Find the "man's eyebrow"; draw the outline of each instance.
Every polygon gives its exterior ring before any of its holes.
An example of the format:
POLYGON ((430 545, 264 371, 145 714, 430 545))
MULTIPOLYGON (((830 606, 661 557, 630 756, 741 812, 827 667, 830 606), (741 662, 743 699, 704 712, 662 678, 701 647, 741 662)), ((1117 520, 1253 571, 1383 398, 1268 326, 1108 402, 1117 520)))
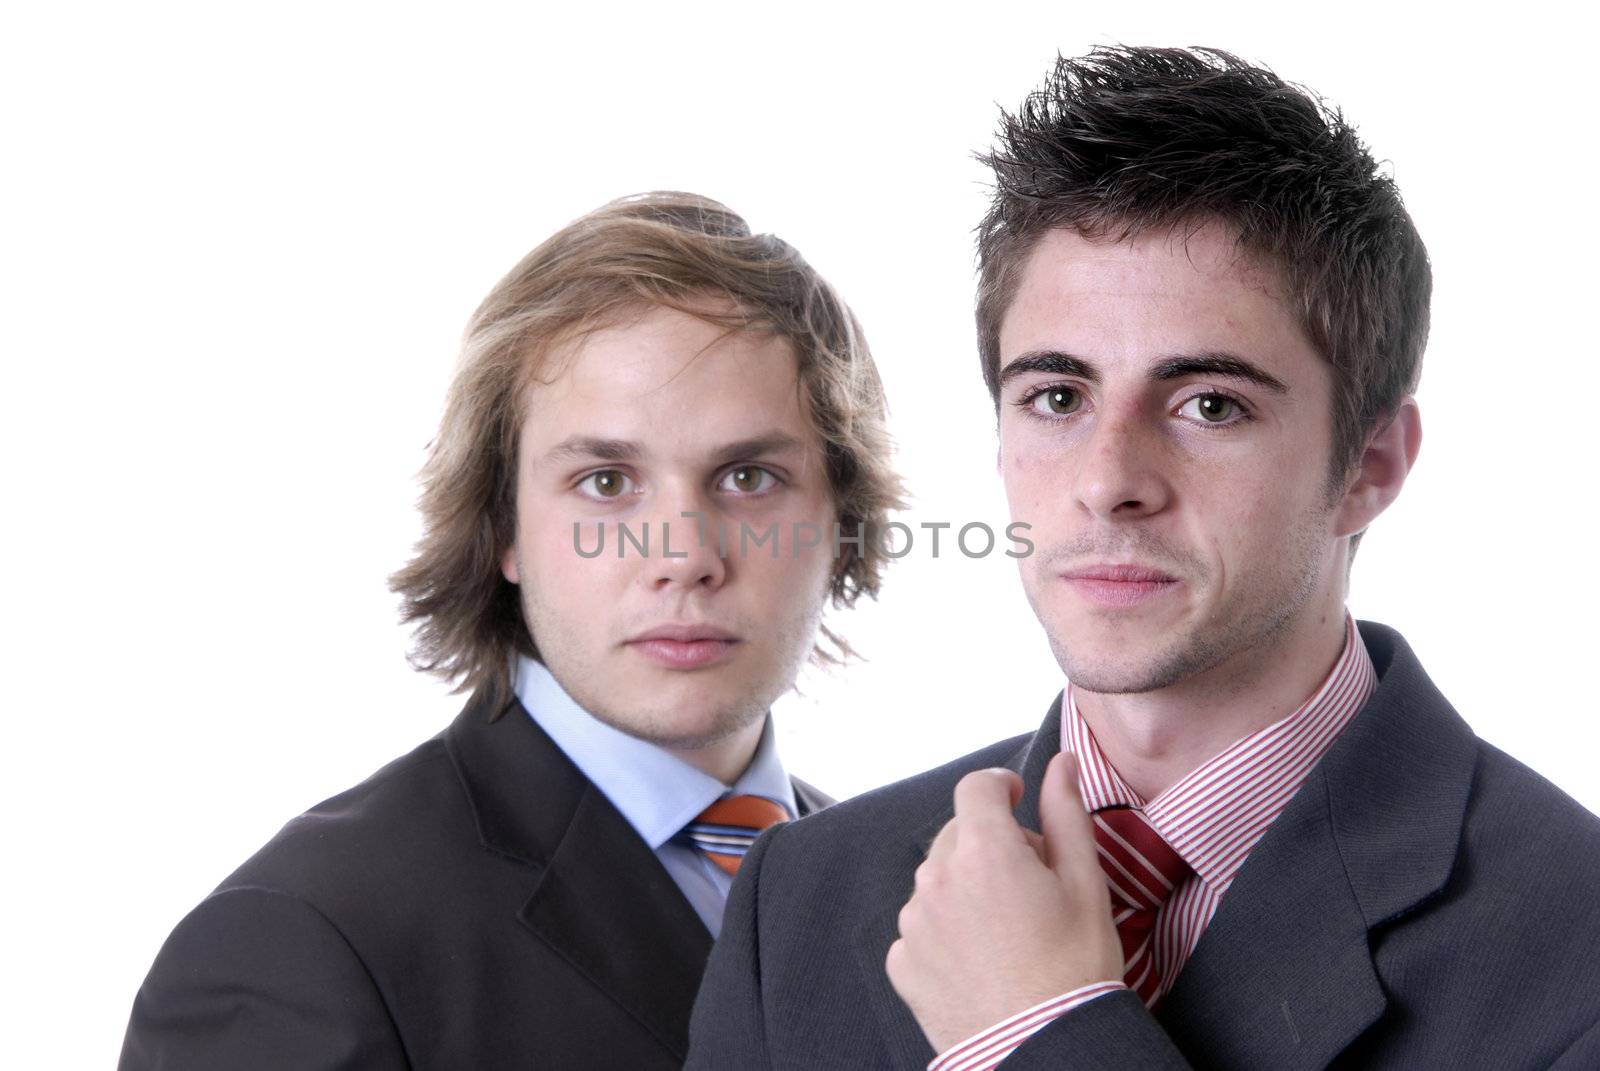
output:
POLYGON ((1288 386, 1259 367, 1235 355, 1223 351, 1171 356, 1156 364, 1150 371, 1151 378, 1160 381, 1199 376, 1211 376, 1243 380, 1279 394, 1288 394, 1288 386))
POLYGON ((1079 378, 1095 384, 1099 381, 1099 373, 1092 363, 1083 358, 1059 351, 1049 350, 1039 350, 1025 353, 1008 362, 1000 371, 999 384, 1002 388, 1013 379, 1029 373, 1042 373, 1079 378))
MULTIPOLYGON (((642 456, 642 449, 633 441, 587 436, 572 436, 553 447, 545 456, 550 461, 591 460, 614 462, 633 461, 642 456)), ((710 455, 711 464, 719 466, 753 458, 802 449, 804 445, 800 440, 786 433, 779 432, 731 442, 718 447, 710 455)))
POLYGON ((571 436, 555 446, 546 455, 546 460, 582 460, 627 461, 636 459, 640 454, 639 446, 631 441, 585 436, 571 436))
POLYGON ((725 444, 714 451, 711 456, 712 464, 718 466, 780 453, 804 449, 804 442, 786 433, 778 432, 768 435, 758 436, 725 444))

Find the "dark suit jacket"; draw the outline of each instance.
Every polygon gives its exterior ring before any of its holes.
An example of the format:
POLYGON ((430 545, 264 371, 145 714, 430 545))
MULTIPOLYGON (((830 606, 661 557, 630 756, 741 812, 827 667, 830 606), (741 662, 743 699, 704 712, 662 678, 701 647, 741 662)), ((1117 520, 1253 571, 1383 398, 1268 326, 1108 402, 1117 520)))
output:
MULTIPOLYGON (((135 1002, 120 1068, 293 1069, 313 1068, 522 1069, 676 1069, 686 1055, 688 1014, 712 942, 707 930, 651 849, 515 701, 497 721, 475 701, 442 733, 355 787, 295 819, 180 923, 160 953, 135 1002)), ((801 812, 825 806, 826 798, 796 781, 801 812)))
MULTIPOLYGON (((1005 1071, 1087 1069, 1449 1069, 1600 1068, 1600 821, 1531 771, 1475 737, 1435 688, 1397 632, 1360 625, 1381 683, 1251 854, 1154 1017, 1128 992, 1101 997, 1065 1015, 1021 1046, 1002 1065, 1005 1071)), ((883 962, 927 844, 952 813, 952 786, 968 770, 1009 764, 1028 786, 1018 817, 1037 830, 1037 798, 1045 764, 1059 748, 1059 700, 1040 730, 763 835, 743 864, 692 1022, 690 1069, 829 1071, 846 1068, 921 1071, 934 1054, 885 975, 883 962)))

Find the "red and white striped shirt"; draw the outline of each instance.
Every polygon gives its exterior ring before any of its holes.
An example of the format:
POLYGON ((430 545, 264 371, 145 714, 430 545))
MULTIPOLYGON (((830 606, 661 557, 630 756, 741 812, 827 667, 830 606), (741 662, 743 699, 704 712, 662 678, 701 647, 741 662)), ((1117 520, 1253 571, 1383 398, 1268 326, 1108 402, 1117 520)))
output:
MULTIPOLYGON (((1292 798, 1330 745, 1372 694, 1377 682, 1374 668, 1352 618, 1346 615, 1346 645, 1331 671, 1314 693, 1292 714, 1232 744, 1147 803, 1122 778, 1105 757, 1077 706, 1072 686, 1068 684, 1061 722, 1061 747, 1078 757, 1080 791, 1090 813, 1113 805, 1139 809, 1158 833, 1194 869, 1157 913, 1152 947, 1164 994, 1186 962, 1250 851, 1292 798)), ((1119 980, 1091 984, 1025 1010, 943 1052, 930 1063, 927 1071, 989 1071, 1034 1033, 1078 1005, 1126 986, 1119 980)))

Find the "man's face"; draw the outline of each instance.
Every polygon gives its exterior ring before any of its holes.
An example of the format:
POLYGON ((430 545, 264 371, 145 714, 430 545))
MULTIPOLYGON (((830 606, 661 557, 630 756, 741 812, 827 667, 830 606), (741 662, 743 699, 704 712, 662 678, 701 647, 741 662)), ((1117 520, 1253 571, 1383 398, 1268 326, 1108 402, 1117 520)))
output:
POLYGON ((1020 562, 1025 589, 1064 671, 1080 688, 1105 693, 1149 692, 1187 681, 1247 676, 1318 629, 1342 606, 1343 517, 1328 482, 1331 449, 1330 372, 1278 294, 1278 279, 1238 254, 1231 232, 1214 225, 1188 235, 1155 234, 1124 242, 1091 242, 1066 229, 1046 234, 1024 267, 1018 292, 1001 326, 1000 464, 1013 517, 1033 524, 1034 554, 1020 562))
POLYGON ((820 441, 801 397, 796 356, 787 341, 749 331, 734 334, 684 313, 655 307, 616 327, 594 332, 556 356, 554 382, 532 386, 525 406, 519 459, 516 542, 501 562, 506 578, 519 584, 526 619, 547 667, 574 698, 600 720, 645 740, 692 751, 723 741, 756 723, 793 680, 815 637, 830 574, 833 503, 820 441), (811 525, 821 532, 820 547, 795 550, 796 525, 811 525), (648 555, 617 537, 621 523, 638 539, 648 530, 648 555), (756 547, 752 541, 774 525, 778 541, 756 547), (739 544, 744 525, 753 532, 748 549, 739 544), (719 529, 725 533, 726 557, 719 554, 719 529))

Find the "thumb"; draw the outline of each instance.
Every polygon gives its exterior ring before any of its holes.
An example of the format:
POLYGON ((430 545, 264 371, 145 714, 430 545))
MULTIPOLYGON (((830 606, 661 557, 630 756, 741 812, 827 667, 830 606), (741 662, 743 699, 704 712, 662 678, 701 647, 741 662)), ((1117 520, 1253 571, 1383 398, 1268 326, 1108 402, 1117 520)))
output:
POLYGON ((1052 758, 1046 770, 1041 789, 1039 804, 1040 821, 1048 865, 1061 877, 1076 876, 1091 872, 1098 876, 1099 866, 1095 853, 1092 818, 1087 812, 1078 787, 1078 769, 1075 756, 1061 751, 1052 758))

